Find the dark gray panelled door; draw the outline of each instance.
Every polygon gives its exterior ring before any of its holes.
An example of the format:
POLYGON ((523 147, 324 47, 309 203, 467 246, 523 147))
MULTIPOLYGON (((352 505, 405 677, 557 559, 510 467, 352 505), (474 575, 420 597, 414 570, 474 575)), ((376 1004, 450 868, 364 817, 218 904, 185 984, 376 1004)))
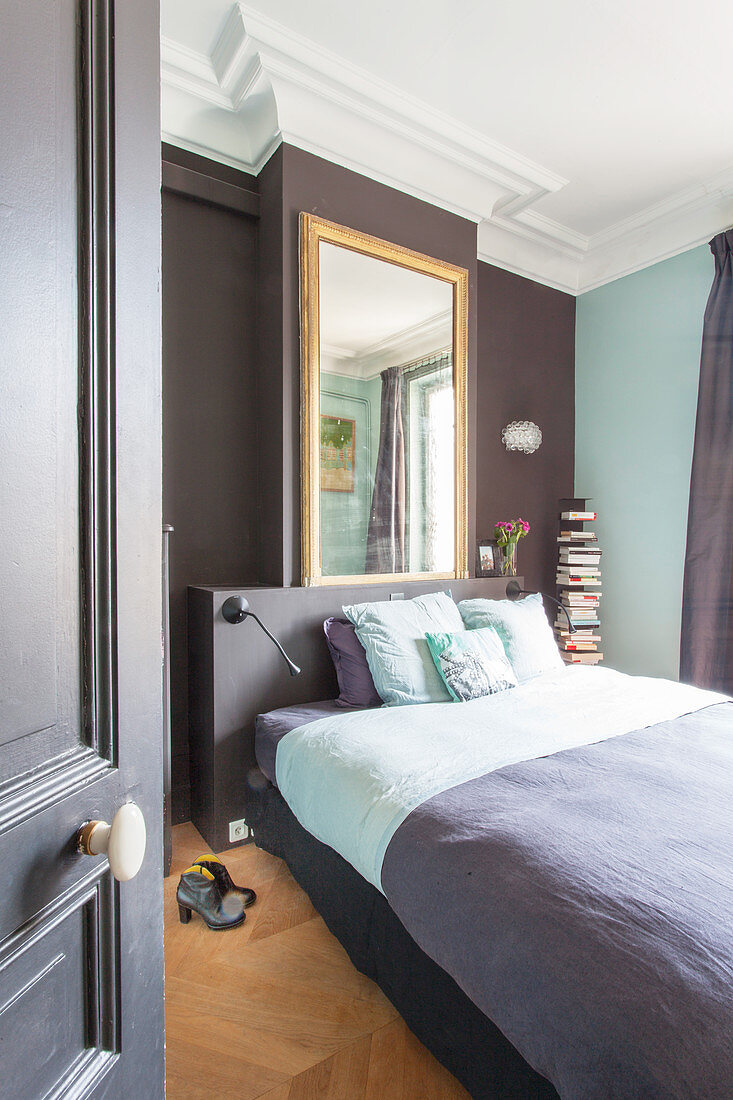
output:
POLYGON ((0 1093, 14 1100, 42 1097, 163 1097, 160 493, 159 171, 158 4, 146 0, 0 0, 0 750, 0 1093), (139 875, 127 883, 114 882, 105 857, 81 856, 74 847, 78 827, 89 818, 106 819, 130 799, 140 806, 148 827, 148 849, 139 875))

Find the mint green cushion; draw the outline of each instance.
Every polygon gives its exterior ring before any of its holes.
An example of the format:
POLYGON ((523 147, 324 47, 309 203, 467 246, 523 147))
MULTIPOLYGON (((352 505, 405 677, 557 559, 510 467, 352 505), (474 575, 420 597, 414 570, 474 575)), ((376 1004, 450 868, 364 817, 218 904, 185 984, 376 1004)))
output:
POLYGON ((355 626, 357 636, 364 647, 377 692, 386 704, 392 706, 433 702, 448 702, 451 697, 432 659, 425 636, 429 632, 455 633, 465 630, 462 618, 451 596, 443 591, 406 600, 366 603, 343 607, 343 613, 355 626))
POLYGON ((498 633, 518 681, 522 683, 542 673, 565 667, 543 607, 542 596, 537 592, 517 601, 478 599, 460 601, 458 608, 468 631, 490 626, 498 633))
POLYGON ((426 640, 435 664, 452 698, 459 703, 506 690, 517 685, 516 677, 508 660, 500 637, 491 626, 479 629, 462 631, 456 634, 440 633, 426 633, 426 640))

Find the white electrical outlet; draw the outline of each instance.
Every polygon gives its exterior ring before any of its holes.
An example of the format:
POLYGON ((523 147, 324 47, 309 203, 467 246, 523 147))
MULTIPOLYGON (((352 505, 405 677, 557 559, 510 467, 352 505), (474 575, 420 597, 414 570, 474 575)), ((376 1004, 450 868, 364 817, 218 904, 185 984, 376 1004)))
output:
POLYGON ((247 839, 249 835, 249 828, 244 819, 229 821, 229 841, 233 843, 247 839))

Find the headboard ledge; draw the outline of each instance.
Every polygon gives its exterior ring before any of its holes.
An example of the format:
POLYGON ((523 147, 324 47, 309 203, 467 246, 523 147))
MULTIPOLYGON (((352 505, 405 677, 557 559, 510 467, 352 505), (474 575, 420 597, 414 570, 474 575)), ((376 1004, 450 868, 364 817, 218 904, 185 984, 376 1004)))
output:
POLYGON ((256 714, 290 705, 335 697, 339 690, 322 628, 325 618, 340 614, 343 605, 375 600, 387 600, 397 592, 408 598, 438 590, 450 591, 456 601, 469 598, 505 599, 505 577, 433 582, 428 581, 337 587, 279 588, 214 585, 188 588, 189 699, 189 737, 191 760, 192 820, 215 852, 229 845, 228 822, 246 816, 247 798, 256 764, 254 754, 254 724, 256 714), (253 611, 282 644, 288 655, 302 670, 299 676, 291 676, 276 648, 256 624, 245 620, 237 625, 226 621, 220 611, 226 599, 234 594, 245 598, 253 611))

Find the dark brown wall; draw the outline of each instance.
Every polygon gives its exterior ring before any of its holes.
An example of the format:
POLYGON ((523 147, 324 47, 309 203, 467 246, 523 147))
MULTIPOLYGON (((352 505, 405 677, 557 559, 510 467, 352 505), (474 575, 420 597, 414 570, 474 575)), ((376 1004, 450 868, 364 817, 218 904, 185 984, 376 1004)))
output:
POLYGON ((266 429, 261 438, 260 483, 258 505, 259 524, 266 535, 261 540, 258 564, 258 576, 261 583, 277 586, 284 584, 284 565, 285 551, 283 491, 286 456, 289 452, 284 437, 283 392, 286 367, 283 346, 283 219, 282 214, 283 154, 281 145, 262 170, 258 179, 261 203, 259 229, 259 368, 262 381, 260 388, 260 417, 266 429))
POLYGON ((164 142, 162 148, 162 156, 163 164, 173 164, 201 174, 213 180, 218 180, 252 192, 256 194, 258 190, 258 182, 257 178, 239 169, 219 163, 210 159, 164 142))
POLYGON ((575 298, 479 261, 478 266, 478 306, 477 465, 477 527, 479 538, 491 537, 495 521, 522 516, 532 524, 531 534, 518 545, 518 566, 529 586, 555 593, 557 499, 574 493, 574 356, 575 298), (510 420, 533 419, 543 431, 543 443, 533 455, 506 451, 501 441, 501 430, 510 420))
POLYGON ((270 471, 278 470, 278 481, 268 482, 266 526, 282 533, 282 556, 264 563, 268 584, 300 584, 300 434, 299 245, 299 214, 305 211, 469 269, 469 525, 472 542, 475 529, 473 440, 475 436, 476 348, 476 225, 471 222, 291 146, 282 145, 259 178, 262 205, 261 250, 263 264, 273 264, 264 283, 273 288, 280 278, 284 293, 274 321, 265 317, 269 336, 263 348, 263 369, 277 387, 282 430, 272 436, 272 455, 268 463, 270 471))
MULTIPOLYGON (((257 220, 164 191, 162 199, 163 227, 163 486, 164 520, 176 527, 170 543, 172 780, 174 820, 187 820, 189 782, 186 611, 186 586, 231 578, 243 583, 257 582, 257 351, 256 338, 257 220)), ((163 159, 241 186, 252 187, 253 181, 244 174, 166 146, 163 159)))
POLYGON ((163 193, 164 519, 176 527, 171 544, 172 702, 175 820, 188 817, 188 736, 185 589, 188 584, 287 585, 300 583, 300 382, 298 217, 305 210, 469 269, 469 488, 470 538, 490 536, 495 520, 523 514, 533 525, 532 534, 520 544, 519 565, 529 584, 554 592, 556 498, 573 493, 574 409, 574 298, 477 261, 475 224, 285 144, 274 154, 257 179, 166 145, 163 156, 171 162, 260 193, 260 221, 200 202, 163 193), (506 453, 501 442, 501 427, 516 418, 533 418, 544 431, 543 447, 533 456, 506 453))

